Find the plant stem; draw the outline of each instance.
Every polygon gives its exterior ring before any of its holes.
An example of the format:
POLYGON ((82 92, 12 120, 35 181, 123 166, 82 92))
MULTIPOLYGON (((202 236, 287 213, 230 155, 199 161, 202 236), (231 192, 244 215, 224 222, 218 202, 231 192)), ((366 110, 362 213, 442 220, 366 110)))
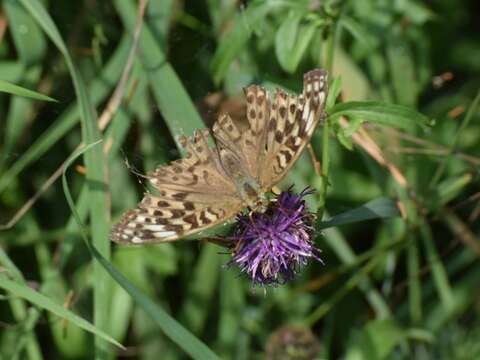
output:
MULTIPOLYGON (((324 121, 323 128, 322 151, 322 167, 320 192, 319 197, 319 201, 317 213, 317 218, 320 222, 324 213, 325 207, 328 184, 329 170, 329 120, 328 115, 324 121)), ((326 68, 330 77, 332 74, 333 62, 334 58, 335 44, 335 34, 336 36, 337 23, 335 22, 332 26, 331 32, 327 41, 327 45, 326 68)))
POLYGON ((322 161, 321 184, 319 197, 319 201, 317 214, 319 222, 322 219, 325 208, 327 189, 328 185, 329 165, 329 123, 327 118, 324 124, 323 129, 322 152, 322 161))

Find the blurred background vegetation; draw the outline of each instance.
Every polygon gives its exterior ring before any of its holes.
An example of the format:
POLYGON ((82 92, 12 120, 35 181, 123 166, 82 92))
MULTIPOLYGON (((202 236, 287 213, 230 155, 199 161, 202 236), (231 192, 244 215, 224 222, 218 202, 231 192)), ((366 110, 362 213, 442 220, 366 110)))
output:
MULTIPOLYGON (((265 0, 149 1, 143 17, 138 2, 130 0, 78 1, 3 0, 0 4, 0 108, 0 310, 0 359, 169 359, 198 358, 253 359, 480 359, 480 240, 480 146, 479 97, 480 79, 479 5, 476 1, 354 0, 265 0), (329 159, 328 190, 324 217, 340 214, 382 196, 395 200, 402 215, 319 230, 316 241, 326 265, 311 262, 293 282, 277 288, 255 288, 236 270, 222 267, 230 258, 215 244, 188 242, 133 248, 111 246, 107 238, 111 223, 140 199, 144 188, 125 163, 143 173, 180 156, 174 138, 210 124, 220 111, 229 111, 234 118, 243 119, 242 87, 255 83, 299 92, 303 73, 317 66, 330 69, 344 107, 375 105, 377 109, 329 119, 329 144, 324 144, 320 127, 311 143, 323 166, 329 159), (95 262, 69 207, 59 178, 66 160, 81 143, 90 144, 102 137, 102 144, 90 148, 69 169, 68 182, 79 216, 99 253, 95 262), (387 104, 403 105, 436 121, 430 128, 402 123, 387 104), (132 44, 139 45, 130 73, 119 94, 123 101, 110 118, 107 105, 125 70, 132 44), (9 83, 35 91, 31 100, 18 88, 8 88, 9 83), (31 200, 37 200, 25 213, 15 216, 31 200), (38 93, 49 96, 57 102, 38 100, 38 93), (99 128, 95 124, 101 114, 108 120, 99 128), (137 44, 133 35, 144 22, 137 44), (123 343, 124 349, 103 341, 123 343)), ((325 183, 316 175, 310 157, 304 153, 283 184, 300 190, 309 185, 320 192, 325 183)), ((322 199, 312 196, 310 206, 315 210, 322 199)))

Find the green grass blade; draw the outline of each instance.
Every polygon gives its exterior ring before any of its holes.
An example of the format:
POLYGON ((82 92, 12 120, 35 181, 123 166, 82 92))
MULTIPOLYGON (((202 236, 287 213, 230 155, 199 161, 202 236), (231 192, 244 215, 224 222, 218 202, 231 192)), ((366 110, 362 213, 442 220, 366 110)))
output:
MULTIPOLYGON (((9 276, 17 283, 27 286, 26 282, 21 272, 12 260, 8 256, 1 246, 0 249, 0 262, 6 270, 9 276)), ((15 299, 10 299, 9 302, 14 319, 19 322, 23 321, 29 316, 34 317, 36 312, 37 314, 39 309, 31 309, 29 314, 26 303, 22 300, 17 298, 15 299)), ((26 341, 26 352, 29 360, 39 360, 43 359, 39 344, 36 336, 32 333, 26 341)))
MULTIPOLYGON (((344 237, 336 228, 328 228, 322 232, 324 240, 344 265, 350 265, 358 261, 358 257, 344 237)), ((369 303, 375 311, 378 318, 385 318, 391 315, 388 305, 379 291, 375 288, 367 275, 364 275, 363 279, 358 284, 359 288, 364 294, 369 303)))
POLYGON ((374 219, 395 217, 401 215, 396 204, 392 199, 382 197, 371 201, 361 206, 335 216, 328 220, 319 222, 317 228, 318 229, 324 229, 330 227, 374 219))
POLYGON ((82 233, 85 242, 92 256, 97 260, 119 285, 127 291, 134 300, 157 324, 167 336, 194 359, 218 359, 218 357, 204 344, 161 308, 146 296, 132 284, 119 272, 114 268, 108 260, 103 257, 89 241, 85 229, 77 212, 69 190, 66 178, 66 171, 76 158, 100 142, 96 142, 88 145, 73 153, 68 159, 62 175, 62 182, 63 188, 67 201, 74 216, 77 221, 82 233))
MULTIPOLYGON (((140 37, 139 46, 142 62, 153 92, 155 100, 167 124, 172 135, 191 135, 195 129, 206 127, 205 126, 189 96, 172 67, 168 62, 162 49, 153 36, 147 24, 144 24, 140 37)), ((127 31, 132 32, 135 25, 135 19, 130 15, 135 12, 135 7, 133 1, 121 0, 115 0, 114 5, 127 31)))
POLYGON ((447 310, 447 311, 452 309, 454 304, 454 297, 445 267, 444 267, 434 243, 433 236, 430 227, 427 223, 422 222, 420 225, 420 230, 419 235, 423 241, 424 249, 425 247, 426 258, 431 267, 434 281, 440 300, 447 310))
POLYGON ((56 100, 47 96, 31 90, 25 88, 8 82, 0 79, 0 92, 8 93, 14 95, 30 98, 37 100, 46 101, 56 102, 56 100))
POLYGON ((451 157, 452 153, 456 150, 461 133, 465 130, 476 112, 480 102, 480 91, 479 91, 470 105, 468 109, 467 113, 463 119, 461 124, 457 132, 456 132, 452 142, 449 147, 449 152, 447 156, 443 158, 441 163, 436 170, 434 174, 430 183, 430 188, 434 188, 438 182, 445 171, 449 160, 451 157))
POLYGON ((19 3, 17 0, 3 0, 3 8, 7 16, 10 30, 19 58, 24 65, 29 66, 42 61, 47 50, 47 44, 43 32, 41 31, 36 23, 19 3))
MULTIPOLYGON (((93 244, 104 257, 110 259, 110 242, 108 237, 109 229, 109 211, 106 196, 106 163, 102 147, 95 147, 92 151, 86 152, 84 157, 87 173, 86 178, 89 189, 90 223, 93 244)), ((82 129, 82 138, 85 143, 93 143, 101 137, 96 121, 95 110, 92 105, 85 84, 66 47, 56 26, 40 2, 21 0, 23 5, 37 21, 65 58, 72 79, 79 104, 82 129)), ((94 262, 94 324, 101 329, 108 329, 108 314, 110 298, 109 278, 100 265, 94 262)), ((103 343, 96 336, 95 341, 97 359, 104 359, 107 355, 102 347, 103 343)))
POLYGON ((221 258, 218 253, 218 246, 205 245, 202 250, 198 261, 192 273, 193 273, 185 302, 182 307, 181 318, 183 321, 193 333, 200 334, 204 326, 207 318, 211 309, 211 304, 213 300, 219 277, 219 273, 221 266, 220 262, 221 258))
MULTIPOLYGON (((19 141, 31 122, 31 116, 35 103, 32 99, 19 96, 13 96, 10 101, 8 112, 5 122, 3 148, 1 148, 0 161, 0 168, 4 168, 9 159, 9 155, 15 150, 19 141)), ((35 84, 39 82, 41 74, 41 68, 37 66, 33 66, 25 72, 22 79, 22 83, 35 84)))
POLYGON ((356 287, 360 285, 366 276, 371 272, 381 259, 379 256, 372 259, 358 272, 354 272, 353 274, 340 289, 335 292, 331 298, 325 301, 310 314, 305 321, 310 327, 326 315, 333 307, 337 303, 345 296, 356 287))
POLYGON ((35 337, 34 329, 36 324, 40 320, 41 314, 37 309, 32 307, 27 310, 27 315, 22 325, 21 336, 17 339, 16 348, 14 354, 12 354, 12 359, 23 359, 22 355, 25 348, 25 351, 28 355, 30 359, 41 359, 41 353, 39 352, 32 354, 30 348, 31 350, 32 341, 35 337))
MULTIPOLYGON (((27 167, 37 160, 43 155, 60 140, 77 124, 79 117, 78 104, 74 103, 66 109, 46 131, 38 137, 36 141, 31 145, 13 165, 0 175, 0 193, 2 193, 11 183, 15 177, 19 174, 27 167)), ((129 43, 125 37, 116 50, 111 59, 98 78, 93 81, 89 86, 90 93, 93 99, 95 104, 101 103, 113 85, 120 77, 121 69, 128 54, 129 43)))
POLYGON ((478 299, 478 280, 480 276, 480 269, 477 265, 464 270, 461 278, 457 279, 452 289, 454 297, 453 307, 446 311, 444 305, 436 301, 431 308, 429 308, 425 318, 425 327, 435 332, 439 331, 453 319, 457 319, 461 317, 462 313, 473 306, 478 299))
POLYGON ((407 249, 407 260, 408 282, 408 300, 410 316, 413 323, 417 323, 421 320, 423 315, 422 302, 422 290, 420 280, 420 265, 419 252, 417 240, 417 234, 411 233, 408 236, 409 243, 407 249))
MULTIPOLYGON (((66 280, 52 257, 49 246, 44 242, 39 242, 34 246, 36 259, 41 277, 41 281, 40 292, 60 305, 65 306, 69 297, 69 290, 73 288, 66 280)), ((72 326, 67 326, 65 322, 59 320, 54 314, 47 314, 48 324, 52 339, 58 351, 62 357, 69 358, 80 357, 85 351, 85 346, 89 340, 90 334, 78 327, 72 326)))
POLYGON ((25 285, 9 279, 4 275, 0 275, 0 287, 6 290, 15 296, 22 298, 35 305, 48 311, 93 334, 120 348, 123 348, 123 346, 107 334, 96 327, 81 317, 71 311, 66 309, 49 298, 42 294, 25 285))
POLYGON ((15 264, 9 257, 2 247, 0 247, 0 264, 2 264, 4 268, 13 279, 18 282, 23 282, 25 281, 23 275, 16 265, 15 264))
POLYGON ((157 324, 167 336, 193 358, 201 360, 212 359, 219 359, 210 349, 161 308, 141 292, 134 286, 104 258, 93 248, 93 254, 95 257, 118 283, 127 291, 134 300, 157 324))

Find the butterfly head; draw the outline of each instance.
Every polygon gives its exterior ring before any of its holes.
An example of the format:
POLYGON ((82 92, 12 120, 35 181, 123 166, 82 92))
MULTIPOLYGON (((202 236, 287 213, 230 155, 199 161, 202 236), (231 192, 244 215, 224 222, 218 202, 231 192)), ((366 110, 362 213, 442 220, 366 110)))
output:
POLYGON ((259 212, 264 213, 267 211, 270 201, 269 199, 268 199, 262 194, 255 202, 251 208, 250 206, 251 212, 259 212))

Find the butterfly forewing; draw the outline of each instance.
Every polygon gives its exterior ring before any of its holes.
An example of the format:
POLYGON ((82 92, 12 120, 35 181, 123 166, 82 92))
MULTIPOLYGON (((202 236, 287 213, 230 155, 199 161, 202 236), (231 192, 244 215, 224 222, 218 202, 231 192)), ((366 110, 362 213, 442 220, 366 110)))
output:
POLYGON ((121 219, 112 229, 111 236, 113 241, 121 243, 138 244, 153 243, 173 241, 219 224, 231 218, 243 208, 243 201, 237 196, 236 186, 225 174, 219 162, 218 154, 209 147, 207 142, 208 130, 204 129, 196 132, 193 138, 184 138, 180 141, 187 151, 186 157, 167 166, 161 166, 147 177, 157 190, 157 194, 146 193, 144 198, 137 208, 124 214, 121 219))
POLYGON ((327 92, 327 74, 325 70, 317 69, 304 74, 304 91, 298 96, 289 95, 282 90, 277 90, 275 97, 270 106, 270 116, 266 129, 266 154, 261 165, 262 172, 259 181, 267 192, 284 177, 297 159, 312 136, 318 122, 325 117, 324 108, 327 92))
POLYGON ((282 90, 278 90, 272 99, 266 90, 254 84, 245 89, 247 108, 247 122, 238 125, 226 114, 220 115, 213 127, 214 149, 208 145, 209 130, 205 129, 196 131, 193 137, 181 137, 180 142, 186 150, 186 156, 166 166, 161 166, 147 177, 156 190, 155 194, 147 193, 138 207, 125 213, 112 230, 111 239, 116 242, 128 244, 141 244, 174 241, 222 223, 232 218, 244 208, 256 203, 257 198, 262 196, 262 192, 267 192, 284 177, 310 139, 318 122, 324 117, 324 106, 327 93, 327 74, 324 70, 316 69, 305 74, 303 92, 297 96, 288 94, 282 90))

